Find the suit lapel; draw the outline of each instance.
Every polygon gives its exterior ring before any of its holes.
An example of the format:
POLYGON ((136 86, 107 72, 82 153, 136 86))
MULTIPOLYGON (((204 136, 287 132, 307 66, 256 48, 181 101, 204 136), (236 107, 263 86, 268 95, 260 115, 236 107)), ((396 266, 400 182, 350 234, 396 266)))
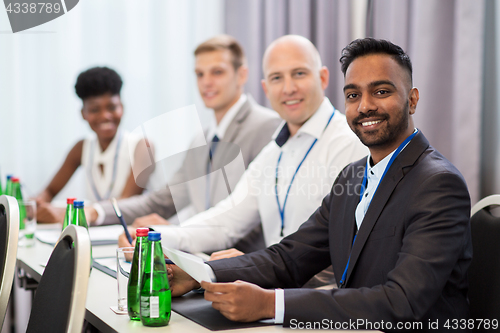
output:
MULTIPOLYGON (((251 97, 247 95, 247 100, 242 106, 229 125, 222 139, 222 141, 231 143, 235 141, 239 132, 240 132, 240 128, 245 118, 247 117, 251 110, 251 97)), ((222 172, 215 172, 211 178, 210 183, 210 199, 214 198, 217 187, 216 185, 220 181, 226 182, 223 179, 219 180, 222 172)), ((225 161, 226 155, 229 153, 230 149, 217 149, 214 154, 213 158, 219 161, 225 161)), ((213 202, 210 203, 213 204, 213 202)))
MULTIPOLYGON (((357 206, 359 202, 359 191, 358 195, 354 194, 352 200, 349 200, 346 206, 347 217, 347 221, 346 226, 348 229, 349 238, 347 240, 348 244, 347 251, 345 258, 347 258, 352 250, 353 241, 355 233, 356 228, 355 227, 356 222, 355 219, 355 211, 357 206)), ((355 169, 356 177, 354 181, 354 185, 355 193, 360 189, 362 182, 363 178, 363 174, 360 170, 356 171, 355 169)), ((366 166, 366 158, 363 158, 364 162, 362 169, 363 173, 366 166)))
POLYGON ((250 112, 251 108, 251 98, 249 95, 246 102, 242 106, 229 125, 224 136, 223 141, 228 142, 233 142, 236 138, 239 132, 242 123, 247 116, 250 112))
MULTIPOLYGON (((428 142, 420 131, 399 155, 395 160, 380 184, 367 211, 357 235, 356 240, 352 248, 351 256, 346 278, 347 283, 365 244, 371 232, 374 227, 387 203, 399 182, 403 179, 405 174, 410 171, 412 167, 420 156, 429 146, 428 142)), ((351 200, 354 205, 354 212, 359 201, 359 195, 355 200, 351 200)))
MULTIPOLYGON (((359 172, 357 172, 361 166, 357 166, 354 170, 353 184, 354 192, 346 203, 344 217, 344 221, 341 228, 335 229, 331 231, 330 238, 337 240, 334 252, 339 251, 337 254, 342 258, 341 267, 342 271, 338 271, 342 275, 348 262, 349 257, 352 256, 352 249, 355 232, 355 212, 359 199, 359 195, 355 195, 359 190, 363 177, 359 176, 359 172)), ((352 258, 351 258, 348 270, 352 268, 352 258)), ((337 282, 340 282, 341 277, 340 274, 337 278, 337 282)), ((366 165, 366 158, 364 158, 364 165, 366 165)))

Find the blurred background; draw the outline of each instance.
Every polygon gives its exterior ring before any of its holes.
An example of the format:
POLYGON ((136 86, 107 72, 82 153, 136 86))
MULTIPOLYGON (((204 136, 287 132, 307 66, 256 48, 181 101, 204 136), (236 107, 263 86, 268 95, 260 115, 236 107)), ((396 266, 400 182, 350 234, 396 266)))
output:
MULTIPOLYGON (((492 0, 183 0, 83 0, 68 13, 46 24, 13 34, 5 11, 0 10, 0 176, 3 184, 8 173, 20 177, 27 195, 34 196, 44 188, 62 163, 71 147, 91 131, 79 112, 83 106, 73 90, 78 73, 94 66, 107 66, 117 70, 124 82, 121 96, 125 109, 122 126, 131 131, 152 118, 188 105, 195 104, 203 125, 207 126, 214 121, 212 113, 205 109, 196 87, 193 52, 197 44, 217 34, 226 33, 235 36, 244 47, 249 62, 250 76, 245 90, 260 103, 269 106, 261 87, 261 59, 266 46, 276 38, 285 34, 298 34, 309 38, 318 48, 324 63, 330 70, 330 84, 325 94, 342 113, 345 106, 342 94, 343 80, 338 61, 342 48, 354 39, 370 36, 387 39, 403 47, 412 58, 414 69, 414 84, 421 91, 415 122, 435 147, 457 166, 467 181, 473 204, 486 195, 500 192, 500 117, 499 113, 500 79, 500 2, 492 0)), ((85 195, 84 173, 80 169, 56 199, 63 199, 69 196, 80 197, 85 195)), ((22 332, 29 314, 29 306, 15 309, 18 332, 22 332)), ((30 299, 29 292, 25 295, 16 293, 16 297, 30 299)), ((176 169, 174 164, 166 173, 166 177, 176 169)), ((186 132, 191 124, 184 122, 186 132)))
MULTIPOLYGON (((326 95, 341 112, 344 108, 342 92, 343 80, 338 61, 342 48, 355 38, 369 36, 388 39, 404 48, 412 59, 414 67, 414 85, 420 89, 420 100, 415 118, 417 127, 423 131, 433 145, 455 164, 465 177, 474 203, 487 194, 500 193, 499 108, 499 80, 500 2, 492 0, 190 0, 154 0, 144 1, 120 0, 84 0, 66 14, 50 22, 19 33, 12 34, 6 11, 0 11, 0 169, 3 185, 7 173, 19 176, 28 195, 35 195, 45 187, 60 165, 71 147, 91 131, 81 116, 81 102, 74 93, 75 79, 80 72, 92 66, 108 66, 118 71, 124 82, 121 95, 125 110, 122 126, 130 131, 158 115, 192 104, 196 105, 203 124, 207 125, 213 121, 211 113, 204 108, 196 88, 193 51, 198 43, 216 34, 227 33, 236 37, 244 47, 249 61, 250 78, 245 89, 260 103, 268 105, 260 84, 262 53, 271 41, 284 34, 299 34, 308 38, 318 47, 324 63, 330 69, 331 79, 326 95)), ((83 175, 81 169, 57 198, 85 194, 83 175)))
MULTIPOLYGON (((84 0, 63 16, 35 28, 12 34, 6 11, 0 11, 0 169, 3 184, 7 173, 12 173, 20 177, 29 195, 34 195, 43 189, 59 167, 71 147, 91 131, 80 115, 81 102, 74 93, 75 79, 80 72, 92 66, 108 66, 118 71, 124 82, 121 96, 126 110, 121 125, 130 131, 155 116, 195 103, 204 125, 213 122, 212 114, 205 109, 198 94, 193 68, 193 51, 198 43, 216 34, 227 33, 234 36, 242 43, 249 61, 250 78, 245 90, 262 104, 268 104, 260 85, 262 55, 269 42, 282 35, 291 33, 306 36, 318 47, 325 65, 331 70, 331 81, 326 93, 335 106, 342 111, 344 107, 342 92, 343 80, 338 61, 342 48, 355 38, 369 36, 388 39, 404 48, 412 59, 414 67, 414 85, 420 89, 420 101, 415 118, 417 126, 423 131, 433 145, 457 166, 466 179, 474 203, 487 194, 500 193, 500 153, 498 132, 500 128, 499 111, 499 86, 500 2, 492 0, 193 0, 176 1, 161 0, 142 2, 127 0, 84 0)), ((83 174, 81 169, 57 198, 84 195, 83 174)))

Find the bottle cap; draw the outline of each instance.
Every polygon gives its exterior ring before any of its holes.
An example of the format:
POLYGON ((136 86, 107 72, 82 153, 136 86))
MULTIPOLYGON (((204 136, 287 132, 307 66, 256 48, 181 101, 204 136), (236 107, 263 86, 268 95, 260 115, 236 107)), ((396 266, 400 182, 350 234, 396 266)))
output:
POLYGON ((19 178, 17 177, 11 177, 11 181, 14 182, 19 182, 19 178))
POLYGON ((149 228, 140 228, 136 229, 136 236, 139 237, 144 237, 148 236, 149 230, 149 228))
POLYGON ((11 179, 13 176, 12 175, 8 175, 6 176, 7 180, 11 179))
POLYGON ((67 198, 67 204, 73 204, 75 200, 78 200, 75 198, 67 198))
POLYGON ((151 241, 157 241, 161 240, 161 233, 159 232, 150 231, 148 234, 148 240, 151 241))
POLYGON ((73 202, 74 208, 83 208, 84 206, 84 201, 75 201, 73 202))

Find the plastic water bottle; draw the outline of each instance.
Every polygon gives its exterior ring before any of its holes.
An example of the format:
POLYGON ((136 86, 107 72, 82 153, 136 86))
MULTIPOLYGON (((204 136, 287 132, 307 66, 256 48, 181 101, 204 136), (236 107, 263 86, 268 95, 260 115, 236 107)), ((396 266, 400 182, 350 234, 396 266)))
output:
POLYGON ((158 232, 149 232, 148 237, 149 243, 147 247, 146 262, 144 268, 144 272, 142 280, 140 313, 141 321, 144 326, 164 326, 168 324, 171 316, 171 292, 169 286, 165 262, 160 240, 162 235, 158 232))
POLYGON ((128 282, 127 297, 128 312, 130 319, 140 321, 140 297, 142 277, 144 270, 148 240, 149 228, 138 228, 136 231, 136 241, 132 263, 131 269, 128 282))

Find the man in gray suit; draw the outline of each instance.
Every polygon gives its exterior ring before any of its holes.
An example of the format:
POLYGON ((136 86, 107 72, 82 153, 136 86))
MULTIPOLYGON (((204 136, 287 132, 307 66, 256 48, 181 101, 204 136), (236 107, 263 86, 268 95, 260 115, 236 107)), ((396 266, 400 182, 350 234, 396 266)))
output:
MULTIPOLYGON (((206 140, 212 144, 189 149, 181 167, 166 188, 142 195, 120 200, 119 205, 126 222, 135 226, 158 224, 167 224, 167 220, 183 209, 190 206, 195 213, 206 210, 229 195, 248 165, 268 142, 281 121, 275 112, 258 105, 248 96, 243 93, 243 87, 247 80, 248 71, 242 48, 234 38, 226 35, 219 35, 204 42, 195 49, 195 70, 199 91, 206 107, 213 109, 217 126, 205 132, 206 140), (235 163, 242 159, 244 163, 235 163)), ((87 216, 92 224, 102 224, 119 223, 109 202, 100 202, 87 210, 87 216)))

